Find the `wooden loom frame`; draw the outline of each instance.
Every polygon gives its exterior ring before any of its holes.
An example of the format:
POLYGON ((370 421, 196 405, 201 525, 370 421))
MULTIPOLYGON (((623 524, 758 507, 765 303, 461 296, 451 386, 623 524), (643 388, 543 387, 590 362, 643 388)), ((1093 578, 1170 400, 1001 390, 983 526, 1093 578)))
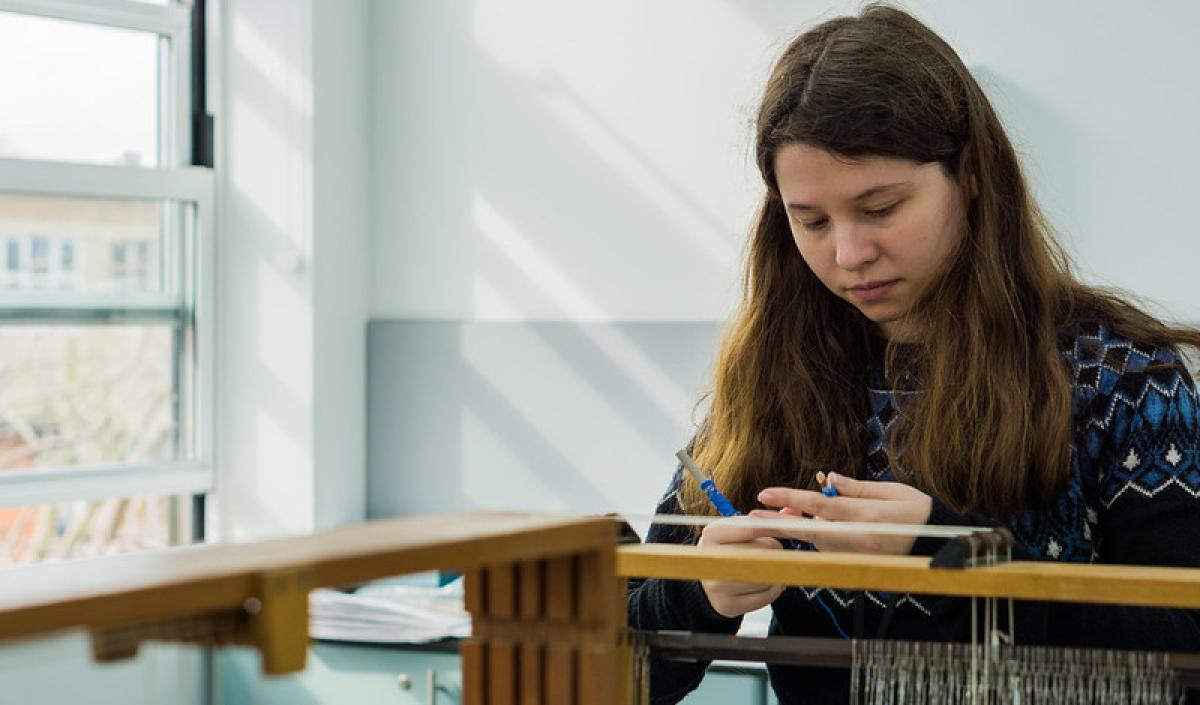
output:
POLYGON ((594 705, 632 702, 631 660, 624 599, 626 577, 747 580, 756 582, 919 593, 1200 609, 1200 569, 1015 562, 965 570, 930 569, 926 558, 660 545, 618 545, 619 522, 609 518, 579 518, 510 513, 467 513, 380 521, 306 536, 243 544, 186 547, 163 551, 0 570, 0 642, 74 628, 89 629, 97 660, 131 657, 143 640, 158 639, 203 644, 247 644, 260 650, 265 673, 280 674, 303 669, 307 651, 307 594, 313 587, 347 585, 382 577, 436 569, 458 569, 466 572, 466 603, 473 620, 473 634, 462 645, 464 701, 467 705, 565 704, 594 705))

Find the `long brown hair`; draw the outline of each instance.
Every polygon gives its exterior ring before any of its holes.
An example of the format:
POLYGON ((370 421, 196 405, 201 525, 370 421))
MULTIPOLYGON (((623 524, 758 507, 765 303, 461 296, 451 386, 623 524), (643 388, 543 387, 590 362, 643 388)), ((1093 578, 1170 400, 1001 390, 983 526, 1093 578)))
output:
MULTIPOLYGON (((961 511, 980 511, 1000 518, 1050 501, 1066 486, 1072 437, 1071 380, 1059 346, 1063 327, 1090 319, 1105 322, 1117 334, 1147 346, 1200 346, 1200 332, 1167 326, 1109 292, 1079 283, 1029 192, 1012 146, 987 98, 953 49, 925 25, 900 10, 873 3, 856 16, 832 19, 800 35, 788 46, 771 73, 757 118, 756 159, 767 188, 750 235, 742 305, 724 336, 715 370, 710 410, 695 443, 695 454, 741 511, 756 506, 756 491, 768 485, 811 487, 816 470, 856 473, 865 461, 861 424, 867 420, 867 372, 873 362, 872 325, 862 314, 827 290, 804 263, 793 241, 775 179, 773 158, 781 147, 800 142, 844 157, 883 156, 941 165, 963 190, 968 207, 963 237, 945 270, 918 298, 905 320, 922 333, 901 357, 889 341, 885 369, 890 377, 902 366, 919 380, 921 391, 902 407, 886 450, 896 476, 961 511)), ((682 491, 686 511, 712 513, 696 484, 688 481, 682 491)))

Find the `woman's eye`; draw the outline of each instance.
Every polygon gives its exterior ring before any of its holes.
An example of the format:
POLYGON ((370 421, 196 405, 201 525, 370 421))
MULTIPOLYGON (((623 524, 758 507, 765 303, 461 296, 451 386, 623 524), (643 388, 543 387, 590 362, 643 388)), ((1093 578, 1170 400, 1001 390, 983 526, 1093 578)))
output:
POLYGON ((827 223, 827 219, 822 218, 817 220, 806 222, 801 221, 801 225, 807 230, 818 230, 824 227, 827 223))
POLYGON ((895 208, 897 204, 892 204, 890 205, 876 209, 870 209, 863 212, 869 217, 878 218, 889 215, 895 208))

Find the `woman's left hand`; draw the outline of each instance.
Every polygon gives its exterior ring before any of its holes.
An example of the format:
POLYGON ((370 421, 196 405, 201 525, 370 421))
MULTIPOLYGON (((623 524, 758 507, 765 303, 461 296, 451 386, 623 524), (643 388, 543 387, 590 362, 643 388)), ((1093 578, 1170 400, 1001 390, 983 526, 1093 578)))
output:
MULTIPOLYGON (((923 524, 927 522, 932 508, 932 500, 928 495, 904 483, 855 480, 831 473, 828 478, 840 496, 828 497, 819 492, 779 487, 766 488, 757 495, 759 502, 779 510, 753 510, 749 516, 772 518, 783 516, 804 517, 840 522, 923 524)), ((916 537, 855 533, 806 532, 799 530, 793 533, 795 538, 812 543, 818 550, 895 554, 909 554, 916 537)))

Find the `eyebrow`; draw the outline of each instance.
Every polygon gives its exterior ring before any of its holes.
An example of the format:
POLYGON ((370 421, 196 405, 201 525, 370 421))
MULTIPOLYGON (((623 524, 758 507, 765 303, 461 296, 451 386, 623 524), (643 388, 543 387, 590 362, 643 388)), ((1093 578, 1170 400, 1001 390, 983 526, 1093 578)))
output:
MULTIPOLYGON (((901 181, 872 187, 860 193, 851 200, 856 202, 860 202, 880 193, 900 187, 908 185, 908 181, 901 181)), ((818 210, 816 206, 800 203, 788 203, 787 208, 791 210, 805 210, 807 211, 818 210)))

